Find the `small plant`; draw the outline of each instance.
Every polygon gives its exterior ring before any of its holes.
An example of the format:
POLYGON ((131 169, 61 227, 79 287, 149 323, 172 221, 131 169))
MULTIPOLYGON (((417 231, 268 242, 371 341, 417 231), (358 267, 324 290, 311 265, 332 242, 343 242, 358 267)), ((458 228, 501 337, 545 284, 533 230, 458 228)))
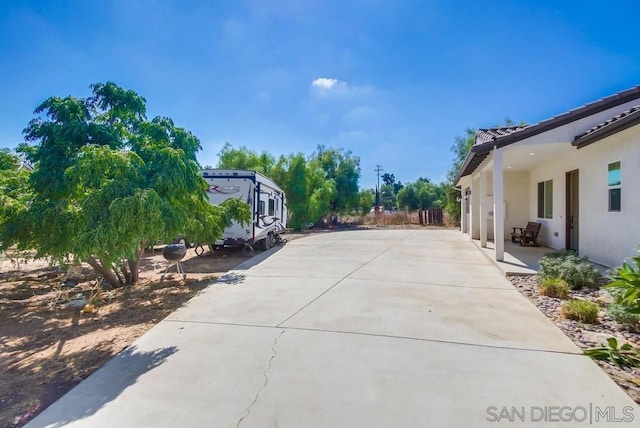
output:
POLYGON ((584 354, 596 360, 609 360, 614 364, 620 368, 627 367, 640 367, 640 350, 634 348, 628 343, 619 346, 616 337, 607 338, 608 346, 604 347, 592 348, 584 350, 584 354))
POLYGON ((564 303, 561 308, 562 315, 567 319, 577 320, 589 324, 593 324, 598 322, 598 316, 599 306, 595 303, 585 300, 573 299, 564 303))
POLYGON ((611 303, 607 308, 607 314, 615 321, 620 324, 624 326, 632 329, 637 331, 640 321, 640 314, 633 313, 629 312, 626 307, 616 303, 611 303))
POLYGON ((620 267, 619 267, 612 272, 611 281, 605 288, 611 289, 616 298, 617 302, 627 308, 628 312, 640 314, 640 254, 632 258, 631 264, 626 262, 620 267))
POLYGON ((545 296, 563 299, 567 299, 569 295, 569 286, 565 280, 558 278, 549 278, 542 281, 539 286, 538 290, 540 294, 545 296))
POLYGON ((597 281, 600 276, 597 270, 589 263, 588 259, 579 257, 571 252, 557 254, 547 255, 540 260, 540 264, 539 277, 541 281, 548 279, 559 278, 565 280, 571 289, 579 289, 583 287, 594 287, 597 281))

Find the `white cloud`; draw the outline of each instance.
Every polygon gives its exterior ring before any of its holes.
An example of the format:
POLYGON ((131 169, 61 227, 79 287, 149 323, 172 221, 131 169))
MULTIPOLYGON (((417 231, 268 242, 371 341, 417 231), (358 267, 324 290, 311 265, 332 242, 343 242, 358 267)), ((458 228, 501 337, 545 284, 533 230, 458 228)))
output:
POLYGON ((329 89, 335 86, 340 83, 347 85, 343 82, 339 82, 337 79, 325 78, 318 78, 313 81, 312 84, 313 87, 321 88, 325 89, 329 89))
POLYGON ((374 94, 374 89, 369 86, 355 86, 334 78, 321 77, 312 81, 311 86, 313 94, 320 98, 328 97, 355 100, 364 97, 368 97, 374 94))
POLYGON ((321 77, 323 78, 318 78, 312 81, 311 86, 315 93, 320 96, 324 96, 344 94, 349 90, 348 86, 346 82, 331 78, 321 77))

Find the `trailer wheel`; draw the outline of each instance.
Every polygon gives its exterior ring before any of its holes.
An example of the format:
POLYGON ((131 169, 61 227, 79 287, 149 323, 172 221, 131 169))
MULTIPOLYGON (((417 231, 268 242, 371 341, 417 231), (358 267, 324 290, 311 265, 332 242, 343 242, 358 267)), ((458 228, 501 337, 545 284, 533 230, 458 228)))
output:
POLYGON ((265 251, 270 249, 273 247, 274 243, 274 238, 273 233, 269 233, 265 238, 260 241, 260 245, 261 249, 265 250, 265 251))

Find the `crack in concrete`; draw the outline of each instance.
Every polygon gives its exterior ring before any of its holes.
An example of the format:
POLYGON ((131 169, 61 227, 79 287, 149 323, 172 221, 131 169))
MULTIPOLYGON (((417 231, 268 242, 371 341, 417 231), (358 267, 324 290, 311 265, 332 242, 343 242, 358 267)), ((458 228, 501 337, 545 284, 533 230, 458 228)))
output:
POLYGON ((238 421, 235 428, 238 428, 245 419, 249 416, 251 412, 251 408, 256 404, 262 391, 267 385, 269 381, 268 373, 272 367, 273 361, 277 354, 276 348, 279 338, 287 331, 283 329, 280 333, 274 340, 272 347, 272 354, 269 360, 267 369, 262 373, 265 379, 263 384, 259 387, 253 400, 247 408, 245 413, 238 421))

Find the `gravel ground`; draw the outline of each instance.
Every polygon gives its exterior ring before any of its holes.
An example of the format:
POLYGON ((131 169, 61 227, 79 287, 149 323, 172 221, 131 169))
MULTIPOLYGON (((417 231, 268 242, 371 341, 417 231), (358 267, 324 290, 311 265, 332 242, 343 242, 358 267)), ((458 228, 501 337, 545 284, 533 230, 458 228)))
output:
MULTIPOLYGON (((605 307, 612 299, 605 290, 583 290, 570 292, 573 298, 590 300, 601 305, 598 324, 587 324, 577 321, 564 319, 561 314, 561 307, 563 300, 540 295, 537 290, 537 276, 512 276, 508 278, 517 289, 533 303, 537 306, 539 310, 552 320, 560 329, 582 349, 586 349, 606 345, 606 339, 610 337, 616 337, 619 342, 628 342, 640 349, 640 334, 620 325, 607 316, 605 307)), ((596 361, 600 366, 635 402, 640 403, 640 368, 630 369, 621 369, 607 361, 596 361)))

